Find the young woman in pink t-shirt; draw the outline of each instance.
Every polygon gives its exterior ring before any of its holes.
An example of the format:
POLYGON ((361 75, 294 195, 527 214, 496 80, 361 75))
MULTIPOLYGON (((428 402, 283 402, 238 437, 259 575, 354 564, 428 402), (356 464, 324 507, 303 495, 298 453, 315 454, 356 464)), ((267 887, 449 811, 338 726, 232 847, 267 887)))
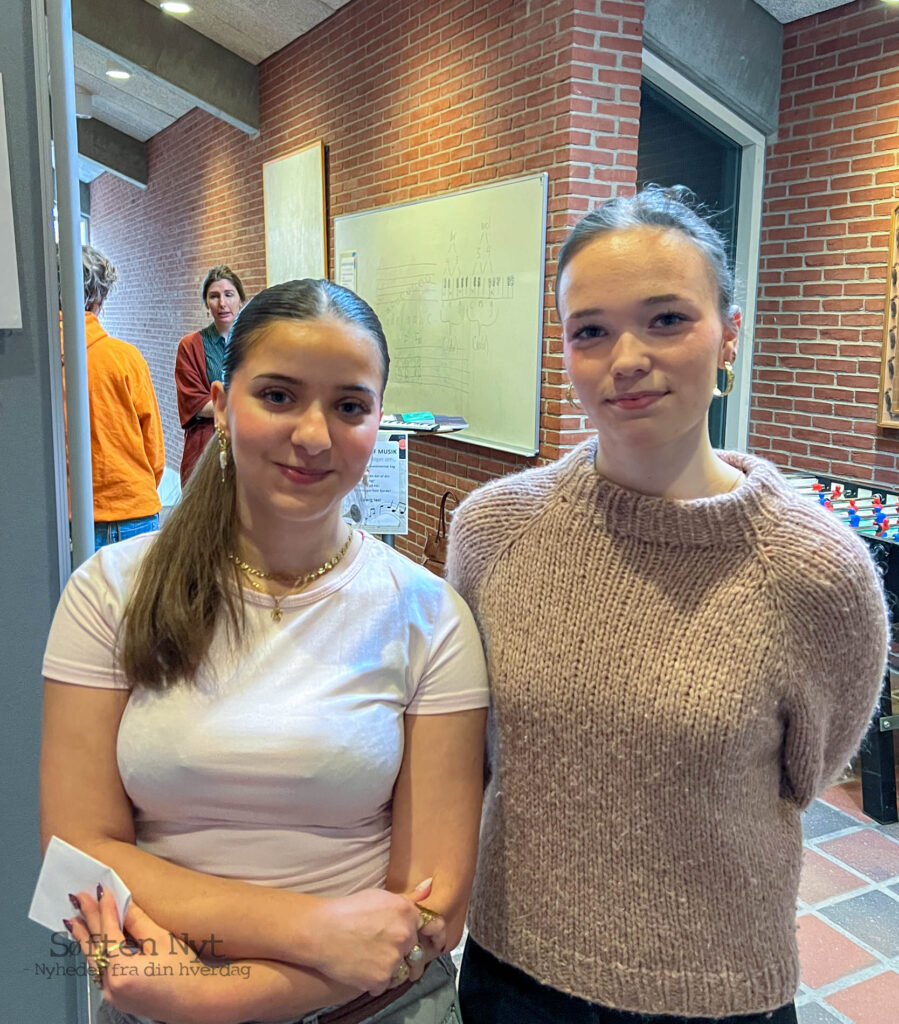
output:
POLYGON ((317 1021, 456 1020, 454 973, 446 952, 461 936, 474 865, 481 800, 486 681, 479 639, 469 611, 448 585, 371 537, 351 530, 341 517, 341 501, 363 476, 377 436, 389 360, 381 324, 369 306, 351 292, 327 281, 297 281, 266 289, 245 306, 231 330, 222 381, 212 385, 217 442, 204 452, 176 509, 159 534, 107 547, 74 572, 57 610, 45 658, 45 713, 42 764, 42 829, 45 843, 54 833, 115 869, 135 897, 120 928, 111 894, 73 893, 74 917, 66 922, 103 990, 102 1021, 294 1021, 306 1014, 317 1021))

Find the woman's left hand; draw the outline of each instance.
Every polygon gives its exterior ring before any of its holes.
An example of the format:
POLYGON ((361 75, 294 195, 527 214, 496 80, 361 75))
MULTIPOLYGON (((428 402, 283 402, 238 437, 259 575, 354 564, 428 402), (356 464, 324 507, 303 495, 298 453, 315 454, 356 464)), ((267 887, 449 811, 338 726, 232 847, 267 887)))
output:
POLYGON ((426 964, 440 955, 445 951, 447 935, 447 925, 443 916, 419 904, 420 917, 418 933, 419 937, 419 943, 425 951, 424 963, 426 964))
POLYGON ((189 946, 161 927, 132 902, 124 919, 125 935, 119 925, 114 896, 98 887, 99 899, 85 891, 76 896, 80 916, 65 923, 85 955, 94 983, 103 988, 103 998, 121 1011, 150 1017, 175 1024, 204 1024, 215 1021, 227 1024, 227 1011, 223 1006, 222 968, 205 964, 189 946))
MULTIPOLYGON (((417 941, 404 959, 405 970, 401 969, 394 977, 389 988, 395 988, 407 981, 414 982, 420 979, 429 963, 444 952, 446 937, 446 922, 442 916, 416 903, 419 910, 417 941)), ((420 887, 412 895, 407 894, 407 898, 423 899, 427 893, 422 894, 420 887)))

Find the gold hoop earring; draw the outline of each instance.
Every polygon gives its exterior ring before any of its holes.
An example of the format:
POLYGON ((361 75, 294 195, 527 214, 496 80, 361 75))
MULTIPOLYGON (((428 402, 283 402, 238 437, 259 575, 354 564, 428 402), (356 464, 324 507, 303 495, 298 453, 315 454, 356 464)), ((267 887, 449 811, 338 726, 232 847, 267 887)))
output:
POLYGON ((572 382, 569 382, 566 389, 566 401, 569 406, 574 409, 580 409, 581 407, 580 403, 574 398, 572 382))
POLYGON ((735 374, 731 363, 725 360, 724 365, 724 370, 726 377, 726 382, 724 390, 718 389, 717 384, 713 391, 713 398, 723 398, 729 395, 733 389, 735 378, 735 374))
POLYGON ((230 450, 230 440, 222 429, 217 426, 216 431, 219 448, 219 461, 221 472, 221 483, 224 484, 226 479, 226 472, 230 450))

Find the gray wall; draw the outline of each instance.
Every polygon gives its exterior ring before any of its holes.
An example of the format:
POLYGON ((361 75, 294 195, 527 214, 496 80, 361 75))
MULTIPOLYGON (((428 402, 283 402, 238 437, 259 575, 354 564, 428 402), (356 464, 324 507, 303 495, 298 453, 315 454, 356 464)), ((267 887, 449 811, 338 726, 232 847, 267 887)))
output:
POLYGON ((767 136, 773 136, 777 128, 784 26, 752 0, 645 0, 644 45, 695 83, 742 116, 767 136))
MULTIPOLYGON (((0 565, 3 575, 0 626, 0 675, 3 711, 0 717, 0 756, 2 760, 2 884, 0 897, 0 1021, 69 1024, 75 1021, 75 978, 39 976, 36 965, 77 962, 51 958, 50 933, 27 920, 27 913, 40 862, 37 822, 37 779, 41 690, 40 672, 43 644, 60 589, 54 483, 45 261, 43 224, 50 211, 42 210, 30 3, 4 2, 0 49, 0 73, 3 77, 23 322, 23 330, 0 332, 0 565)), ((73 751, 72 771, 83 772, 85 784, 89 786, 90 770, 73 751)))

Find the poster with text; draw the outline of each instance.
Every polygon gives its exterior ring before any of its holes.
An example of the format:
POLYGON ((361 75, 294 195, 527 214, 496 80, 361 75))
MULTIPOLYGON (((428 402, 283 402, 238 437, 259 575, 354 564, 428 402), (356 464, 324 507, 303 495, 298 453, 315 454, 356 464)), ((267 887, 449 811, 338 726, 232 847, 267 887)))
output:
POLYGON ((404 434, 380 434, 369 463, 366 476, 343 501, 342 514, 345 520, 355 526, 380 535, 403 535, 408 533, 408 437, 404 434))

